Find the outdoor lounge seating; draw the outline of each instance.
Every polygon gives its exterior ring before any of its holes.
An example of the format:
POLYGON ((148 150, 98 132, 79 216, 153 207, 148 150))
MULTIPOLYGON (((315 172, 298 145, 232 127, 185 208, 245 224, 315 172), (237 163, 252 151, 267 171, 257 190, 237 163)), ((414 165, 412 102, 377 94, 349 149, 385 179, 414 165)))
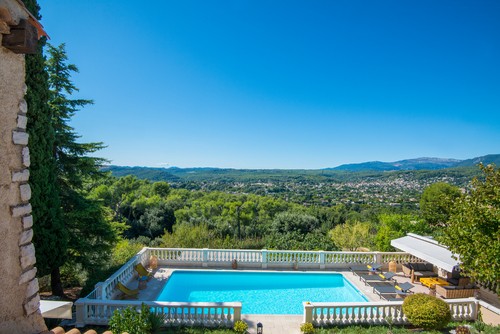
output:
POLYGON ((138 289, 130 289, 124 285, 120 282, 118 282, 116 286, 118 290, 120 290, 125 296, 126 297, 137 298, 139 291, 138 289))
POLYGON ((387 282, 391 280, 395 275, 395 273, 389 272, 385 273, 381 273, 377 275, 371 274, 372 275, 368 274, 359 275, 360 280, 364 282, 366 286, 367 285, 371 282, 387 282))
POLYGON ((153 273, 148 271, 142 264, 143 263, 139 263, 133 268, 136 270, 140 277, 147 277, 149 280, 153 275, 153 273))
POLYGON ((409 294, 411 289, 415 286, 409 283, 402 283, 394 285, 390 284, 377 286, 373 286, 373 292, 382 297, 382 295, 387 294, 396 294, 401 296, 405 296, 409 294))
POLYGON ((477 287, 473 286, 442 286, 436 285, 435 289, 437 294, 446 299, 459 298, 464 298, 473 297, 478 289, 477 287))
POLYGON ((433 265, 430 263, 406 263, 402 265, 403 272, 405 276, 411 276, 412 271, 413 269, 413 273, 414 277, 417 281, 422 277, 434 277, 438 276, 433 270, 433 265))
POLYGON ((470 284, 470 278, 461 276, 460 271, 458 270, 453 270, 453 271, 447 274, 447 282, 448 282, 453 285, 458 286, 465 286, 470 284))
POLYGON ((470 278, 468 277, 459 277, 457 278, 448 278, 447 281, 451 284, 455 286, 459 286, 462 287, 470 284, 471 282, 470 278))

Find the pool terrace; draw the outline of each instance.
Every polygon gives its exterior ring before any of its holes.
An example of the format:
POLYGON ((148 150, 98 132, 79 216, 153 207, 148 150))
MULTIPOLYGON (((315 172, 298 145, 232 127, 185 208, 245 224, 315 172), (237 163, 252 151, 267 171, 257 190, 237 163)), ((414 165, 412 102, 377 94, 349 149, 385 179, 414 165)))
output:
MULTIPOLYGON (((373 293, 373 288, 365 284, 348 269, 354 265, 376 263, 381 264, 384 271, 388 269, 389 262, 396 262, 397 268, 396 282, 408 282, 410 278, 404 277, 401 268, 402 263, 421 262, 421 260, 405 252, 345 252, 299 251, 242 250, 177 249, 144 248, 106 281, 98 284, 92 293, 76 302, 76 326, 107 324, 114 311, 131 305, 139 307, 144 303, 157 313, 164 315, 165 323, 172 326, 185 325, 218 326, 230 326, 237 320, 243 319, 251 324, 260 319, 273 319, 267 326, 279 324, 278 319, 286 319, 282 326, 293 323, 311 322, 317 325, 326 324, 367 323, 383 323, 387 317, 391 317, 395 323, 407 323, 401 308, 402 301, 385 301, 373 293), (161 302, 155 301, 172 272, 177 269, 197 269, 258 270, 299 271, 329 271, 340 272, 359 290, 368 298, 369 302, 345 303, 318 303, 304 304, 304 314, 296 316, 241 315, 241 302, 215 303, 195 303, 161 302), (158 265, 154 270, 153 278, 147 282, 145 289, 139 290, 138 298, 133 300, 119 300, 121 294, 116 286, 119 281, 134 290, 139 284, 134 266, 140 262, 147 268, 151 259, 157 260, 158 265), (235 262, 237 268, 233 269, 235 262)), ((455 320, 472 320, 477 318, 478 301, 474 298, 447 300, 455 320)), ((428 293, 429 289, 415 282, 412 292, 428 293)))

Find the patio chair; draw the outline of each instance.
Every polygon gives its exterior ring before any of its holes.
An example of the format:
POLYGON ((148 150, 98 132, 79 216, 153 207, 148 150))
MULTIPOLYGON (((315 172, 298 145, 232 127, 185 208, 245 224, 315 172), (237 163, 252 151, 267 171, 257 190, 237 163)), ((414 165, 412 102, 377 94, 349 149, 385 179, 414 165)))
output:
POLYGON ((367 285, 371 282, 388 282, 392 280, 392 279, 395 275, 395 273, 389 272, 385 273, 381 273, 377 275, 369 275, 371 274, 365 275, 359 275, 360 280, 364 282, 366 286, 367 285))
POLYGON ((133 268, 136 270, 140 277, 147 277, 148 281, 153 275, 153 273, 148 271, 142 264, 143 263, 139 263, 133 268))
POLYGON ((407 282, 399 284, 393 285, 389 285, 373 286, 373 292, 382 297, 382 295, 387 294, 396 294, 401 296, 405 296, 412 292, 409 291, 415 286, 407 282))
POLYGON ((120 282, 118 282, 116 286, 126 297, 137 298, 139 291, 138 289, 130 289, 124 285, 120 282))

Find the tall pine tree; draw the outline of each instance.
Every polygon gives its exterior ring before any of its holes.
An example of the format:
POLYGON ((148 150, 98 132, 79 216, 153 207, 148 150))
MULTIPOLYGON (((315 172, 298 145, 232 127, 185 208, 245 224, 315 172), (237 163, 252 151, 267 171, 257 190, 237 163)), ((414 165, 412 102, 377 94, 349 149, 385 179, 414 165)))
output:
MULTIPOLYGON (((59 268, 66 260, 68 241, 68 232, 62 219, 60 197, 56 180, 57 169, 53 150, 55 142, 55 133, 52 121, 53 117, 51 109, 48 104, 49 98, 49 91, 48 74, 45 70, 45 58, 43 54, 43 49, 46 41, 44 36, 39 42, 37 54, 26 55, 26 83, 28 88, 26 98, 29 110, 27 130, 30 137, 29 146, 31 159, 30 174, 30 184, 32 191, 31 203, 33 208, 34 232, 33 242, 36 248, 38 275, 42 276, 51 274, 52 292, 56 295, 64 295, 59 275, 59 268)), ((26 7, 37 19, 41 19, 39 12, 40 8, 35 0, 24 0, 26 7)))
POLYGON ((92 271, 106 260, 116 238, 116 233, 112 226, 110 221, 106 219, 101 203, 87 197, 84 185, 103 176, 100 167, 106 160, 89 155, 103 148, 103 144, 99 142, 89 143, 77 143, 79 136, 69 123, 76 111, 85 106, 94 103, 90 100, 82 99, 71 99, 72 95, 78 90, 71 80, 71 75, 78 72, 77 66, 68 63, 64 43, 56 47, 49 45, 47 49, 49 56, 46 69, 49 75, 48 81, 50 90, 49 99, 49 106, 52 112, 52 122, 55 132, 55 138, 53 152, 57 167, 57 182, 59 190, 63 217, 69 236, 68 257, 69 265, 79 263, 88 271, 92 271))
MULTIPOLYGON (((116 235, 110 223, 105 217, 101 205, 97 202, 87 198, 83 189, 83 183, 87 180, 100 175, 99 166, 104 160, 86 156, 102 148, 102 143, 92 143, 82 144, 75 142, 78 138, 72 127, 68 125, 70 119, 79 108, 92 102, 88 100, 72 100, 67 97, 77 90, 70 80, 71 73, 78 71, 75 66, 66 64, 67 58, 63 45, 57 48, 48 46, 50 58, 47 62, 43 52, 46 41, 43 37, 39 42, 37 54, 26 55, 26 82, 28 89, 26 98, 29 108, 28 132, 30 136, 29 146, 31 158, 30 175, 30 183, 32 190, 31 204, 33 208, 34 232, 33 242, 36 247, 38 275, 43 276, 50 274, 52 293, 60 296, 64 295, 60 272, 60 267, 67 263, 79 263, 89 271, 94 270, 96 266, 106 260, 116 235)), ((25 5, 36 18, 40 20, 40 8, 36 0, 24 0, 25 5)))

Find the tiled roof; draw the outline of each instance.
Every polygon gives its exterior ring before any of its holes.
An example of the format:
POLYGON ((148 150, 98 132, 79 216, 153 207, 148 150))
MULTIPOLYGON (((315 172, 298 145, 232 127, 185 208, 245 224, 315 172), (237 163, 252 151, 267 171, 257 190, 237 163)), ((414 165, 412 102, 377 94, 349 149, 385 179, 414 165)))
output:
POLYGON ((28 13, 29 17, 29 22, 33 24, 36 27, 38 35, 38 39, 39 39, 43 36, 45 36, 50 39, 50 38, 46 32, 45 31, 42 24, 38 21, 32 13, 27 9, 22 0, 16 0, 17 3, 28 13))
MULTIPOLYGON (((57 327, 49 331, 40 334, 97 334, 97 332, 93 330, 88 330, 82 333, 81 331, 75 328, 70 330, 67 332, 61 327, 57 327)), ((102 334, 114 334, 110 331, 107 331, 102 334)))

